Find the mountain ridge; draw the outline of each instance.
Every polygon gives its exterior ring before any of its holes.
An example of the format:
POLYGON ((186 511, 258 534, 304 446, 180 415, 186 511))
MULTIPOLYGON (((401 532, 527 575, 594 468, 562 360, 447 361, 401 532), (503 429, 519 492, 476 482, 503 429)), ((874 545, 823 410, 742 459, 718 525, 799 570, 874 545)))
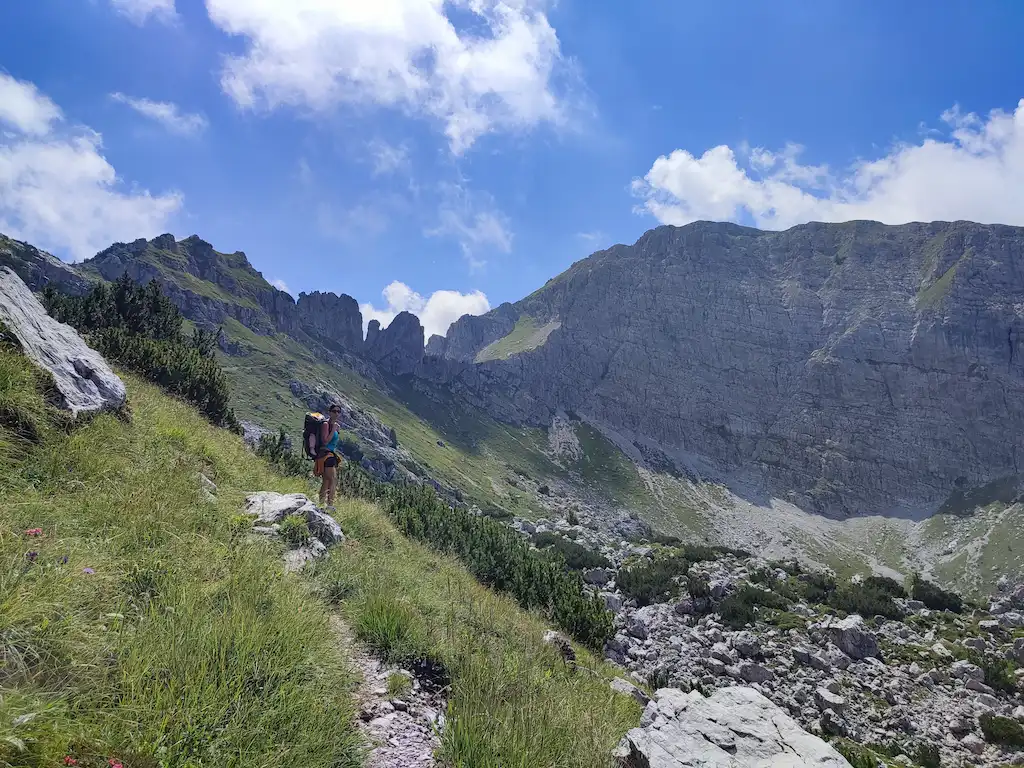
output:
MULTIPOLYGON (((1019 347, 1022 229, 959 222, 903 225, 854 222, 803 225, 781 233, 715 223, 656 228, 631 245, 617 245, 581 260, 517 303, 504 303, 482 317, 463 317, 423 347, 422 323, 412 314, 356 340, 357 304, 347 341, 331 304, 349 298, 315 293, 297 302, 258 278, 258 288, 293 308, 283 321, 274 318, 229 270, 223 286, 174 269, 182 257, 143 241, 103 267, 114 276, 136 261, 140 278, 157 277, 193 323, 221 326, 223 362, 242 418, 293 433, 309 403, 295 392, 333 392, 395 433, 415 462, 414 473, 440 482, 488 514, 536 519, 578 515, 610 531, 633 531, 645 524, 675 535, 806 559, 845 572, 926 573, 970 591, 990 586, 997 574, 1022 571, 1013 521, 1024 521, 1016 460, 1022 397, 1019 347), (296 315, 320 302, 319 325, 296 315), (239 291, 229 306, 209 293, 239 291)), ((35 276, 34 288, 64 279, 67 291, 96 276, 100 267, 61 267, 23 243, 17 254, 0 240, 0 260, 35 276)), ((388 450, 370 445, 371 462, 388 450)), ((228 259, 226 269, 246 266, 228 259)))

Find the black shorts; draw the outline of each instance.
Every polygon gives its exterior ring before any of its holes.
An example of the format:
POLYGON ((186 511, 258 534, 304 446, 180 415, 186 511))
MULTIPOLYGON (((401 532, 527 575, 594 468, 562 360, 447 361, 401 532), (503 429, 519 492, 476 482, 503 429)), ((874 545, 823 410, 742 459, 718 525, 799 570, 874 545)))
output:
POLYGON ((324 460, 324 468, 332 468, 338 466, 338 458, 332 454, 327 456, 324 460))

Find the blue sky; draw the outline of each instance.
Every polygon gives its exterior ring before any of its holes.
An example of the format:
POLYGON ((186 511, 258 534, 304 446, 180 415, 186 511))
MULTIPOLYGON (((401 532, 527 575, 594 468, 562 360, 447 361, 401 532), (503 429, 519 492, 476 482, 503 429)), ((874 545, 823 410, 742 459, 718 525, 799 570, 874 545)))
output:
POLYGON ((180 237, 196 233, 222 250, 244 250, 263 275, 297 292, 318 289, 350 293, 384 321, 399 308, 418 311, 430 332, 442 331, 457 315, 521 298, 579 258, 616 242, 631 242, 653 225, 712 218, 781 229, 806 220, 877 219, 890 222, 954 217, 1024 225, 1024 7, 1017 2, 704 2, 593 0, 374 0, 37 0, 0 5, 0 229, 74 261, 111 243, 170 231, 180 237))

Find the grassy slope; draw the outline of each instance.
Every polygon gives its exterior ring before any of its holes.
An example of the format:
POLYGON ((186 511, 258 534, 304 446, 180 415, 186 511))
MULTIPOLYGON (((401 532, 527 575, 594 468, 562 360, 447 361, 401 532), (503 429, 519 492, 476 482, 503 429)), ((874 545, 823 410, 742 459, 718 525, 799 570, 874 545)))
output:
POLYGON ((443 740, 444 765, 472 767, 532 768, 536 766, 595 768, 613 765, 609 753, 624 732, 637 724, 640 712, 633 699, 613 694, 608 686, 608 669, 583 650, 577 649, 580 668, 574 675, 543 640, 544 624, 520 610, 511 599, 483 588, 455 562, 402 537, 374 506, 354 500, 338 505, 339 521, 350 537, 342 556, 330 559, 317 568, 315 576, 325 593, 339 598, 340 609, 364 640, 398 657, 424 655, 441 661, 452 674, 450 723, 443 740))
POLYGON ((47 414, 22 357, 0 350, 0 403, 42 427, 43 444, 31 448, 0 428, 0 464, 0 600, 0 658, 4 659, 0 705, 0 765, 53 766, 70 750, 91 767, 119 757, 127 766, 358 766, 352 731, 349 686, 324 611, 299 581, 285 577, 266 543, 246 543, 231 522, 247 491, 259 487, 287 490, 295 484, 275 476, 246 453, 238 438, 208 425, 193 410, 128 377, 134 416, 133 426, 106 415, 68 435, 46 425, 47 414), (202 470, 219 485, 217 504, 204 504, 197 476, 202 470), (43 538, 27 537, 23 530, 42 527, 43 538))
POLYGON ((543 325, 536 319, 528 315, 523 315, 518 320, 515 326, 506 336, 493 342, 478 353, 475 360, 478 363, 494 360, 505 359, 536 348, 542 345, 553 330, 557 327, 557 323, 553 321, 543 325))
POLYGON ((340 767, 359 764, 352 731, 351 679, 346 675, 322 596, 341 601, 340 610, 380 647, 380 632, 367 631, 383 604, 403 616, 411 648, 444 662, 453 674, 452 725, 444 746, 451 766, 610 766, 609 749, 640 715, 632 699, 610 694, 606 669, 581 651, 584 669, 572 675, 541 641, 544 624, 478 584, 457 564, 401 537, 378 508, 360 501, 341 501, 338 514, 350 540, 318 568, 313 583, 283 575, 274 545, 242 535, 249 522, 237 517, 246 493, 254 489, 307 490, 302 480, 281 479, 245 450, 239 439, 206 423, 195 412, 143 382, 126 377, 135 417, 132 426, 106 415, 67 435, 50 422, 40 391, 41 381, 18 354, 0 348, 0 411, 9 425, 13 412, 41 427, 36 448, 0 428, 0 579, 3 610, 0 614, 0 766, 53 766, 70 751, 95 768, 116 757, 132 768, 299 765, 340 767), (204 503, 197 473, 203 472, 218 484, 217 503, 204 503), (27 537, 22 530, 42 527, 44 538, 27 537))

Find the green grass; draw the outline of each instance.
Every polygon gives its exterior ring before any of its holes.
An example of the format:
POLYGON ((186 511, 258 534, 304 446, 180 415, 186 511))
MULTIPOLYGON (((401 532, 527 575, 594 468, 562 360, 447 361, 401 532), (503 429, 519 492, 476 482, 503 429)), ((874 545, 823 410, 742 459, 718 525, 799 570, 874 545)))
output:
POLYGON ((507 598, 482 587, 457 562, 402 537, 379 508, 363 501, 345 500, 338 504, 338 518, 349 539, 335 555, 317 566, 313 576, 323 591, 337 594, 339 580, 345 584, 339 607, 362 639, 394 659, 426 658, 444 666, 451 678, 449 721, 442 748, 443 765, 466 766, 597 768, 614 765, 609 753, 625 731, 638 723, 640 708, 631 698, 614 694, 608 687, 612 671, 584 649, 576 648, 579 669, 573 672, 542 639, 546 626, 507 598))
POLYGON ((586 487, 599 488, 614 500, 624 505, 644 507, 651 503, 651 498, 632 461, 598 430, 590 425, 582 422, 575 425, 576 436, 583 451, 583 457, 570 467, 570 471, 578 473, 586 487))
POLYGON ((5 667, 0 690, 0 766, 55 766, 71 753, 90 766, 114 757, 135 768, 298 765, 336 768, 360 764, 352 722, 351 685, 323 606, 300 581, 284 576, 277 549, 265 541, 249 541, 234 523, 246 492, 256 488, 297 491, 297 484, 274 475, 247 452, 238 437, 210 425, 194 411, 133 377, 126 377, 134 417, 131 425, 106 414, 66 434, 43 402, 37 379, 19 353, 0 348, 0 401, 15 402, 40 428, 33 443, 0 426, 0 445, 15 446, 0 456, 0 650, 5 667), (204 503, 197 474, 202 471, 219 486, 216 505, 204 503), (41 538, 21 533, 35 527, 43 530, 41 538))
POLYGON ((551 333, 559 327, 559 322, 553 321, 543 324, 537 319, 528 315, 522 315, 512 330, 505 336, 493 342, 480 351, 475 358, 476 363, 507 359, 520 353, 534 349, 543 345, 551 333))

